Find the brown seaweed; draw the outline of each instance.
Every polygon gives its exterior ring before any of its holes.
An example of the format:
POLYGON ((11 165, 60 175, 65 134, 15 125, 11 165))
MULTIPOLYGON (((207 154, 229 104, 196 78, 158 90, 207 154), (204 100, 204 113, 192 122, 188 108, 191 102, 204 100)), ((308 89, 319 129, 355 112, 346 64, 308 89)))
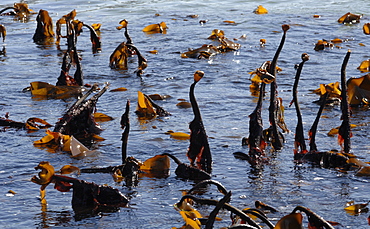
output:
POLYGON ((40 191, 41 193, 41 199, 45 204, 45 190, 47 186, 51 183, 55 183, 55 189, 62 192, 67 192, 71 189, 73 189, 72 203, 72 207, 75 212, 78 213, 89 211, 96 212, 100 207, 109 208, 125 207, 129 201, 127 197, 125 196, 118 190, 109 186, 104 186, 82 180, 75 178, 60 175, 56 175, 54 171, 54 167, 47 161, 42 161, 35 168, 36 170, 40 169, 38 176, 34 176, 31 181, 40 185, 41 185, 40 191))
POLYGON ((176 167, 175 173, 179 178, 193 180, 199 181, 203 180, 207 180, 211 179, 211 175, 205 171, 195 167, 181 162, 178 158, 171 154, 167 153, 163 153, 162 155, 166 155, 173 159, 177 165, 177 169, 176 167))
POLYGON ((277 118, 277 112, 279 107, 279 103, 277 99, 277 93, 276 72, 276 67, 278 58, 285 42, 286 34, 287 31, 289 30, 290 26, 285 24, 286 25, 282 25, 283 33, 280 44, 277 50, 269 68, 269 73, 275 77, 275 79, 271 84, 270 89, 271 91, 270 98, 269 115, 270 127, 272 135, 270 140, 271 140, 272 145, 275 150, 279 150, 283 147, 283 143, 278 131, 277 124, 278 123, 277 118))
POLYGON ((38 42, 43 41, 47 38, 54 37, 53 24, 51 17, 49 15, 48 11, 40 9, 37 18, 36 16, 37 26, 35 33, 33 37, 34 42, 38 42))
POLYGON ((206 171, 207 173, 211 173, 212 168, 212 157, 210 149, 208 142, 208 137, 205 130, 200 112, 194 93, 195 86, 204 75, 204 72, 200 71, 196 71, 194 74, 194 81, 191 85, 189 95, 194 115, 194 119, 190 122, 189 126, 190 132, 191 130, 190 137, 190 143, 187 155, 192 165, 196 165, 199 169, 206 171))
POLYGON ((94 85, 82 98, 75 102, 63 116, 55 125, 53 132, 58 132, 67 135, 72 135, 79 139, 83 138, 90 137, 95 134, 98 134, 102 131, 100 127, 95 121, 93 115, 95 111, 97 102, 100 96, 101 96, 105 93, 109 86, 109 83, 97 93, 93 96, 91 98, 87 99, 90 94, 97 90, 97 85, 94 85))

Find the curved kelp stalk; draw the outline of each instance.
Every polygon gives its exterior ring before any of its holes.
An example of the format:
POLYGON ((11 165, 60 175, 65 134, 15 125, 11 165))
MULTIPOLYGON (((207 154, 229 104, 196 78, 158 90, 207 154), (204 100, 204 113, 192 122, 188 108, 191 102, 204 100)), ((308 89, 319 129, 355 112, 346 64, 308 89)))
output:
POLYGON ((187 164, 181 162, 178 158, 171 154, 167 153, 164 153, 160 155, 165 155, 171 158, 177 165, 177 169, 176 167, 175 173, 179 178, 192 180, 199 181, 203 180, 207 180, 211 179, 211 175, 205 171, 187 164))
POLYGON ((205 130, 200 112, 194 93, 195 86, 204 75, 204 72, 200 71, 196 71, 194 74, 194 81, 191 85, 189 95, 194 115, 194 119, 190 122, 189 126, 190 132, 190 143, 187 155, 192 165, 196 165, 199 169, 203 170, 210 174, 212 170, 212 157, 209 146, 208 142, 208 138, 205 130))
POLYGON ((24 3, 14 3, 13 7, 7 7, 1 10, 0 11, 0 15, 15 15, 18 20, 27 21, 28 21, 30 15, 35 13, 32 10, 28 8, 28 4, 24 3), (7 10, 13 10, 12 12, 2 14, 7 10))
MULTIPOLYGON (((14 7, 7 7, 5 8, 0 10, 0 15, 6 11, 9 10, 16 10, 16 8, 14 7)), ((13 12, 14 14, 16 13, 14 12, 13 12)))
POLYGON ((231 195, 232 194, 231 191, 230 191, 225 194, 225 195, 217 204, 215 208, 210 214, 206 222, 205 229, 212 229, 218 213, 224 205, 226 203, 230 201, 231 195))
POLYGON ((309 58, 308 54, 304 53, 301 57, 302 61, 299 65, 296 73, 295 80, 293 88, 293 99, 290 104, 294 103, 297 115, 297 123, 295 135, 294 150, 294 154, 295 154, 299 151, 303 153, 307 153, 306 145, 304 137, 304 133, 303 126, 302 116, 299 105, 298 100, 297 92, 298 84, 302 70, 304 63, 309 60, 309 58))
POLYGON ((109 186, 99 185, 74 178, 55 174, 53 165, 46 161, 42 161, 34 168, 37 170, 41 170, 37 176, 32 177, 31 181, 37 184, 41 185, 40 191, 41 197, 41 203, 46 204, 45 194, 46 188, 51 182, 55 184, 54 188, 61 192, 67 192, 71 189, 73 189, 72 204, 73 209, 77 214, 89 212, 93 213, 98 213, 101 208, 112 211, 114 209, 127 206, 129 199, 118 190, 109 186))
POLYGON ((102 47, 101 43, 100 38, 97 34, 94 28, 91 27, 91 26, 84 23, 83 22, 83 26, 87 27, 89 29, 90 33, 90 38, 92 45, 92 51, 94 54, 100 52, 101 52, 101 45, 102 47))
POLYGON ((344 59, 341 69, 341 97, 342 123, 339 129, 338 136, 338 141, 344 153, 350 153, 351 145, 350 137, 351 137, 350 123, 349 122, 350 116, 348 100, 347 92, 346 75, 346 67, 350 57, 351 52, 349 49, 344 59))
POLYGON ((279 135, 277 123, 277 110, 279 106, 277 99, 277 93, 276 72, 276 67, 278 58, 284 44, 286 36, 286 32, 289 30, 290 26, 286 24, 282 26, 283 32, 284 32, 279 46, 272 61, 269 69, 269 73, 274 76, 275 76, 275 80, 271 84, 271 93, 270 98, 269 115, 270 127, 272 134, 271 141, 272 145, 275 150, 279 150, 283 147, 283 143, 279 135))
POLYGON ((250 215, 254 215, 253 216, 258 218, 263 222, 271 229, 275 228, 274 227, 274 224, 268 220, 267 216, 260 210, 259 209, 255 209, 251 208, 252 209, 246 209, 242 210, 242 212, 250 215))
POLYGON ((210 185, 211 184, 216 185, 217 189, 218 187, 219 192, 225 195, 229 192, 227 190, 220 182, 213 180, 204 180, 198 183, 192 188, 188 191, 187 192, 188 195, 190 195, 198 189, 204 186, 210 185))
MULTIPOLYGON (((240 217, 240 219, 246 222, 250 225, 254 227, 254 228, 261 229, 261 227, 250 217, 242 211, 229 204, 225 202, 222 207, 223 208, 227 210, 240 217)), ((206 205, 212 205, 217 206, 219 202, 219 201, 212 199, 206 199, 200 198, 190 195, 184 195, 181 199, 176 205, 179 206, 181 206, 184 201, 188 199, 190 199, 194 201, 199 204, 206 205)))
POLYGON ((309 209, 305 207, 301 206, 297 206, 292 212, 291 214, 293 214, 297 212, 298 211, 304 212, 307 215, 309 223, 310 228, 321 228, 330 229, 334 229, 334 227, 324 219, 320 216, 315 213, 309 209))
POLYGON ((257 200, 256 202, 255 200, 255 206, 256 208, 264 211, 269 211, 274 213, 279 211, 277 210, 273 207, 266 204, 262 202, 257 200))
MULTIPOLYGON (((310 151, 307 152, 303 151, 299 152, 295 150, 294 159, 299 162, 304 161, 308 161, 314 164, 327 168, 342 168, 347 171, 356 165, 349 162, 350 157, 349 153, 345 151, 341 153, 335 150, 328 151, 322 152, 317 151, 315 140, 319 119, 326 103, 324 102, 320 104, 320 108, 313 124, 309 132, 310 142, 310 151)), ((347 116, 347 121, 343 121, 344 125, 343 132, 343 136, 348 136, 348 141, 350 136, 349 132, 349 116, 347 116), (346 129, 346 123, 348 124, 348 128, 346 129)), ((342 69, 342 79, 345 83, 345 67, 348 62, 350 52, 348 52, 343 62, 342 69)), ((331 88, 327 86, 324 87, 326 88, 322 88, 323 93, 325 100, 326 100, 331 92, 331 88)), ((348 144, 347 147, 343 147, 349 149, 348 144)), ((344 117, 346 113, 344 110, 344 117)), ((348 102, 347 104, 347 110, 348 108, 348 102)), ((349 113, 346 114, 349 115, 349 113)))
POLYGON ((50 38, 54 37, 53 24, 51 17, 49 15, 48 11, 40 9, 38 14, 36 18, 37 23, 37 27, 34 34, 33 38, 34 42, 40 42, 44 41, 48 38, 50 38))

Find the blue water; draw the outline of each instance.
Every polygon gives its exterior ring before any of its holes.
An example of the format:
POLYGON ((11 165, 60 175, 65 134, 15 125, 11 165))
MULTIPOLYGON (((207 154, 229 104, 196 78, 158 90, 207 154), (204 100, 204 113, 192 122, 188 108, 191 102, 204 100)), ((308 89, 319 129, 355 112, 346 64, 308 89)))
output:
MULTIPOLYGON (((294 131, 296 123, 295 109, 287 106, 292 98, 291 92, 295 74, 294 65, 299 63, 301 54, 307 52, 311 59, 305 64, 299 85, 299 100, 302 111, 306 137, 319 106, 311 102, 319 98, 310 92, 322 83, 340 81, 340 67, 347 50, 351 48, 352 54, 347 69, 347 77, 358 77, 364 75, 356 69, 363 60, 369 59, 370 37, 362 33, 362 24, 369 22, 370 1, 350 1, 229 1, 225 2, 213 1, 72 1, 39 0, 27 2, 36 13, 40 9, 47 10, 55 23, 62 16, 76 8, 78 19, 88 24, 101 23, 102 53, 92 54, 89 35, 86 31, 79 37, 77 47, 81 55, 85 82, 89 84, 110 82, 110 88, 127 87, 126 92, 107 92, 99 99, 97 110, 116 118, 112 121, 100 123, 104 130, 101 135, 106 140, 97 144, 97 155, 77 160, 64 153, 53 153, 33 146, 33 142, 44 136, 44 131, 29 133, 24 130, 7 129, 0 132, 0 202, 3 210, 0 216, 0 226, 4 228, 42 228, 53 227, 84 228, 162 228, 181 227, 184 221, 173 206, 182 196, 182 191, 192 187, 194 182, 177 179, 174 174, 175 164, 171 161, 171 176, 165 179, 142 178, 137 187, 127 188, 116 182, 107 174, 80 174, 79 179, 112 186, 131 198, 129 207, 113 213, 106 213, 76 221, 71 205, 71 193, 62 193, 48 186, 46 196, 48 203, 47 209, 42 209, 39 199, 39 185, 30 182, 30 178, 38 173, 33 168, 41 161, 49 161, 57 170, 67 163, 81 168, 100 166, 118 165, 120 161, 121 131, 119 122, 127 99, 131 100, 131 130, 128 146, 129 155, 143 161, 157 154, 170 151, 184 162, 188 162, 185 154, 189 145, 188 141, 174 140, 164 133, 169 130, 189 133, 188 124, 193 118, 192 109, 181 109, 176 106, 180 99, 189 100, 188 95, 193 73, 197 70, 205 71, 205 77, 196 85, 195 94, 198 101, 208 136, 213 158, 213 178, 232 191, 232 205, 241 209, 254 206, 254 201, 259 200, 277 208, 281 212, 271 216, 273 222, 292 211, 298 205, 307 207, 326 219, 342 223, 336 228, 366 228, 368 213, 352 216, 346 213, 343 208, 348 201, 362 203, 369 200, 369 179, 342 173, 332 169, 314 168, 307 164, 296 167, 293 161, 294 132, 285 134, 286 142, 282 151, 272 154, 270 164, 257 174, 252 171, 248 163, 235 159, 232 153, 238 151, 248 152, 241 145, 242 137, 248 136, 248 115, 254 110, 256 99, 249 90, 249 73, 261 65, 264 61, 271 60, 280 41, 282 24, 292 25, 277 65, 283 69, 277 79, 279 95, 283 100, 286 121, 289 129, 294 131), (148 66, 141 78, 135 75, 136 60, 132 60, 127 71, 109 69, 109 57, 118 44, 125 40, 123 33, 115 28, 122 19, 128 19, 130 34, 136 46, 148 60, 148 66), (239 38, 245 34, 247 39, 237 39, 242 46, 239 51, 218 55, 209 60, 182 59, 179 53, 211 43, 207 38, 214 29, 223 29, 227 38, 239 38), (158 93, 172 97, 157 103, 171 113, 171 117, 154 119, 145 123, 139 121, 134 113, 138 90, 148 94, 158 93), (346 40, 340 47, 317 52, 313 50, 316 40, 340 38, 346 40), (347 12, 364 14, 360 24, 348 26, 337 23, 337 19, 347 12), (168 28, 167 34, 145 34, 141 31, 146 25, 166 21, 168 28), (251 13, 260 4, 270 11, 265 16, 251 13), (266 39, 266 46, 261 48, 258 41, 262 38, 266 39), (224 20, 233 20, 236 24, 227 24, 224 20), (10 189, 16 192, 14 196, 7 194, 10 189), (158 54, 150 54, 150 50, 158 50, 158 54), (199 20, 209 20, 203 26, 199 20), (187 15, 200 15, 193 19, 187 15), (315 13, 321 18, 312 18, 315 13)), ((74 100, 36 100, 28 93, 21 92, 33 81, 42 81, 55 84, 60 73, 62 55, 55 45, 41 46, 34 43, 32 37, 36 28, 36 15, 32 15, 28 21, 18 21, 10 16, 0 16, 0 23, 7 27, 6 41, 0 45, 6 48, 6 55, 0 55, 0 117, 8 111, 12 120, 25 121, 30 117, 40 117, 54 125, 74 100)), ((360 124, 353 130, 352 151, 364 161, 370 161, 369 109, 353 110, 351 123, 360 124)), ((339 107, 324 109, 324 116, 320 121, 317 139, 318 150, 339 149, 336 138, 327 136, 327 131, 341 124, 339 107)), ((223 210, 219 216, 223 221, 215 223, 215 228, 230 226, 229 213, 223 210)), ((213 186, 201 198, 220 198, 221 194, 213 186)), ((268 103, 266 99, 263 112, 264 124, 268 128, 267 110, 268 103)), ((208 216, 213 207, 199 206, 201 213, 208 216)), ((14 1, 1 0, 0 9, 13 5, 14 1)), ((62 42, 62 51, 67 48, 62 42)))

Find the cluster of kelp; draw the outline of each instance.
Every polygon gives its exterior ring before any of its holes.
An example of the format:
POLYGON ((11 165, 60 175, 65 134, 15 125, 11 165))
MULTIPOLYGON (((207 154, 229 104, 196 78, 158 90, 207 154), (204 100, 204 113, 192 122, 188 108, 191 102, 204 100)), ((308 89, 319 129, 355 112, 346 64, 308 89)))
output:
MULTIPOLYGON (((116 188, 97 184, 64 175, 74 172, 81 173, 110 173, 116 182, 124 182, 128 187, 137 185, 141 176, 158 177, 169 177, 170 158, 178 165, 174 173, 180 178, 194 180, 198 183, 185 194, 175 206, 184 219, 185 224, 182 228, 213 228, 219 209, 225 209, 231 212, 232 225, 228 228, 262 228, 261 223, 270 228, 301 228, 303 223, 302 211, 308 216, 309 228, 333 228, 337 223, 327 221, 306 207, 298 206, 288 215, 283 217, 274 225, 267 216, 267 212, 273 214, 277 210, 256 200, 256 208, 241 210, 229 204, 231 195, 221 183, 212 180, 212 156, 201 114, 194 93, 196 84, 203 78, 204 72, 196 71, 189 92, 190 105, 195 117, 189 124, 190 136, 180 133, 171 133, 174 137, 188 138, 190 143, 187 154, 190 164, 183 163, 169 152, 157 155, 142 162, 131 156, 127 156, 127 150, 130 125, 129 113, 131 101, 127 101, 120 123, 122 130, 121 164, 98 168, 79 168, 69 165, 64 166, 57 172, 48 161, 42 161, 34 168, 40 171, 37 176, 32 177, 31 181, 40 185, 41 202, 46 205, 45 192, 46 188, 51 182, 58 191, 63 192, 73 190, 72 207, 76 214, 94 215, 102 211, 113 211, 129 205, 130 200, 116 188), (215 184, 224 196, 221 200, 199 198, 192 194, 198 187, 215 184), (216 206, 208 217, 202 216, 193 206, 197 204, 216 206)), ((100 24, 88 25, 75 19, 77 12, 74 10, 60 18, 56 23, 56 32, 54 33, 52 20, 46 10, 40 10, 37 16, 37 25, 33 38, 34 42, 40 44, 54 43, 63 53, 61 71, 55 86, 45 82, 30 82, 31 86, 25 90, 31 91, 32 95, 54 99, 77 98, 75 103, 69 108, 55 124, 52 131, 48 129, 45 137, 34 142, 35 146, 48 148, 54 151, 70 152, 73 157, 84 157, 95 153, 84 145, 103 140, 99 135, 102 130, 96 120, 111 118, 95 111, 98 100, 108 89, 109 83, 100 88, 98 84, 90 85, 84 83, 81 59, 77 50, 77 41, 84 27, 89 28, 93 54, 102 51, 99 35, 100 24), (62 51, 60 47, 61 39, 66 39, 67 50, 62 51), (69 72, 75 68, 73 76, 69 72)), ((295 135, 294 160, 298 163, 308 162, 326 168, 335 168, 345 172, 352 170, 359 176, 370 176, 370 165, 359 160, 351 151, 350 106, 369 106, 370 92, 369 74, 359 78, 346 79, 346 66, 351 52, 347 51, 341 71, 341 90, 338 83, 320 86, 320 107, 316 118, 309 132, 310 147, 307 151, 303 130, 303 124, 297 96, 298 83, 304 64, 310 57, 306 54, 302 54, 302 62, 298 65, 293 90, 293 98, 291 104, 295 106, 298 120, 295 135), (334 97, 340 102, 342 113, 342 123, 338 131, 338 139, 342 150, 325 152, 317 151, 315 140, 318 123, 324 107, 328 105, 328 101, 334 97)), ((290 26, 282 25, 283 35, 279 46, 272 60, 264 63, 254 72, 251 87, 259 97, 255 109, 250 115, 248 138, 242 138, 242 144, 249 147, 249 153, 237 152, 233 154, 237 158, 247 160, 254 169, 262 169, 269 161, 266 151, 269 145, 273 151, 280 151, 284 144, 284 133, 289 131, 284 122, 284 110, 282 99, 278 97, 277 84, 277 62, 290 26), (270 85, 269 128, 263 130, 262 115, 262 105, 268 84, 270 85)), ((125 29, 124 35, 126 39, 111 54, 109 64, 110 68, 128 69, 128 60, 135 55, 138 59, 138 66, 135 72, 139 77, 147 67, 147 61, 134 44, 128 32, 128 20, 121 20, 118 30, 125 29)), ((217 54, 238 50, 241 45, 226 38, 223 30, 214 30, 209 38, 214 42, 181 54, 181 58, 210 58, 217 54)), ((140 118, 151 118, 172 115, 153 102, 158 96, 148 96, 138 91, 138 101, 136 113, 140 118)), ((22 128, 31 131, 48 128, 54 126, 39 118, 30 118, 24 123, 11 120, 7 113, 4 118, 0 118, 0 125, 9 128, 22 128)), ((15 3, 13 7, 8 7, 0 11, 1 15, 13 15, 25 21, 34 12, 24 3, 15 3), (12 12, 3 14, 7 9, 12 12)), ((166 33, 167 25, 163 22, 145 27, 142 31, 152 33, 166 33)), ((348 13, 339 19, 340 23, 358 23, 361 16, 348 13)), ((331 42, 319 41, 314 48, 317 51, 332 47, 331 42)), ((348 209, 359 212, 366 208, 367 204, 359 205, 352 204, 348 209)), ((360 66, 361 71, 370 71, 370 61, 364 61, 360 66)), ((254 13, 263 14, 268 12, 260 5, 254 13)), ((0 33, 5 41, 6 29, 0 24, 0 33)), ((369 24, 364 24, 364 33, 369 34, 369 24)))

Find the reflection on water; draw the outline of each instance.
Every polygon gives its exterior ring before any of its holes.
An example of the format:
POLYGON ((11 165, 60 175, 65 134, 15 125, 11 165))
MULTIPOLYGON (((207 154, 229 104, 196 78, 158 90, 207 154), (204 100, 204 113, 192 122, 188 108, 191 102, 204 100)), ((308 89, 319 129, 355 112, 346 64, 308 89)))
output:
POLYGON ((47 204, 41 204, 41 212, 38 214, 36 214, 36 220, 38 223, 36 224, 37 228, 48 228, 56 226, 66 226, 71 222, 69 221, 73 220, 72 215, 70 211, 63 211, 59 212, 53 211, 48 211, 47 208, 47 204))

